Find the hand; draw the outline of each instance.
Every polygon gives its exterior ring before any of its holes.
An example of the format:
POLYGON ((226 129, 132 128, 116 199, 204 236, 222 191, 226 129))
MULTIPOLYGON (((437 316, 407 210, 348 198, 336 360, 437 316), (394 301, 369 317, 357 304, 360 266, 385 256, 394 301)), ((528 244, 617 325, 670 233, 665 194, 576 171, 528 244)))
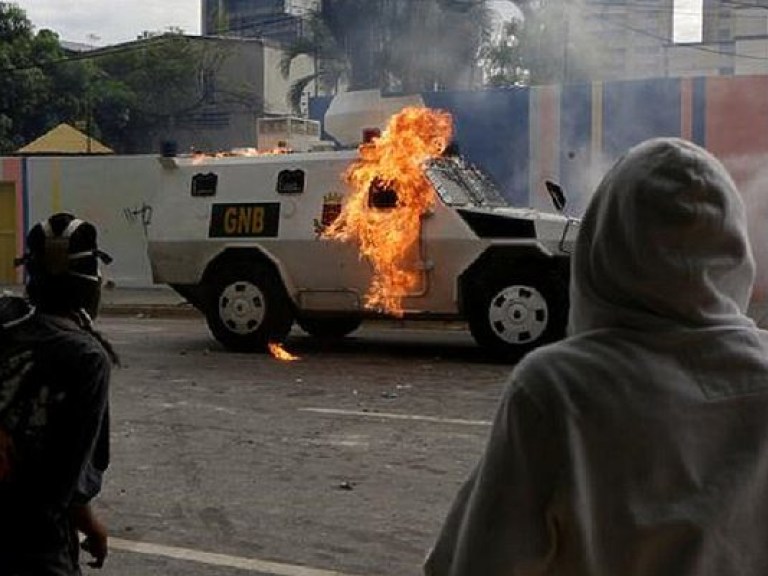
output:
POLYGON ((9 433, 2 428, 0 428, 0 482, 8 480, 12 474, 15 452, 13 440, 9 433))
POLYGON ((100 530, 88 535, 81 543, 81 548, 93 557, 93 561, 87 563, 88 566, 94 568, 102 568, 108 553, 108 538, 105 530, 100 530))
POLYGON ((93 557, 93 561, 88 563, 88 566, 95 568, 101 568, 108 554, 108 541, 107 528, 99 521, 89 503, 83 505, 75 506, 70 509, 71 518, 76 528, 86 536, 80 545, 82 549, 93 557))

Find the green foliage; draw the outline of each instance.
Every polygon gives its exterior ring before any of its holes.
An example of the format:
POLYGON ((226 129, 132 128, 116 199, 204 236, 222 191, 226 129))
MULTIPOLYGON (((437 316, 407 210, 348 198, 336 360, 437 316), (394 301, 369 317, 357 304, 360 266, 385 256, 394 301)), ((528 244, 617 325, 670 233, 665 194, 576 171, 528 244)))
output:
POLYGON ((387 16, 388 25, 383 31, 381 47, 390 81, 388 88, 410 92, 446 89, 461 89, 474 88, 478 83, 478 56, 489 34, 491 21, 490 12, 484 0, 457 1, 436 0, 421 2, 401 2, 390 4, 387 16))
POLYGON ((251 86, 216 83, 217 72, 231 54, 215 42, 187 38, 179 28, 161 32, 144 32, 135 43, 74 56, 65 53, 56 34, 48 29, 35 32, 24 11, 10 2, 0 2, 0 148, 0 153, 13 152, 62 122, 70 123, 121 152, 145 152, 153 135, 172 127, 181 118, 213 103, 257 109, 261 104, 251 86))
POLYGON ((573 70, 569 73, 569 59, 565 49, 565 43, 569 41, 569 33, 566 16, 569 4, 560 0, 530 0, 523 2, 515 2, 524 14, 524 22, 519 35, 521 59, 524 67, 530 71, 530 81, 531 85, 562 83, 574 76, 573 70))
POLYGON ((322 90, 333 91, 343 82, 349 90, 380 88, 384 90, 410 92, 438 89, 466 88, 472 85, 477 71, 477 57, 489 30, 489 13, 485 0, 422 0, 415 2, 408 0, 325 0, 320 11, 310 16, 310 35, 289 48, 281 65, 282 71, 287 78, 291 62, 300 55, 311 56, 316 63, 316 73, 310 77, 298 78, 290 90, 289 99, 296 109, 300 98, 302 87, 317 79, 322 90))
POLYGON ((323 16, 321 12, 313 12, 307 17, 308 36, 299 39, 284 50, 279 65, 281 74, 285 79, 290 76, 292 65, 296 59, 303 56, 311 59, 313 63, 313 72, 294 80, 289 89, 287 96, 287 101, 295 111, 299 113, 300 103, 306 90, 312 83, 316 84, 319 90, 325 93, 335 91, 341 82, 348 83, 350 78, 351 64, 338 39, 323 16))
POLYGON ((64 57, 56 35, 47 29, 35 34, 23 10, 14 4, 0 1, 0 102, 0 152, 5 153, 14 151, 61 121, 68 121, 78 106, 72 98, 62 98, 58 92, 67 79, 65 73, 53 73, 55 63, 64 57))
POLYGON ((198 69, 199 47, 195 46, 185 36, 169 35, 150 37, 145 42, 135 45, 133 49, 105 55, 98 60, 99 67, 104 73, 106 77, 123 85, 122 89, 135 94, 130 100, 132 107, 131 111, 137 122, 147 125, 153 124, 153 118, 170 116, 191 108, 200 102, 200 91, 195 82, 191 82, 190 73, 198 69))

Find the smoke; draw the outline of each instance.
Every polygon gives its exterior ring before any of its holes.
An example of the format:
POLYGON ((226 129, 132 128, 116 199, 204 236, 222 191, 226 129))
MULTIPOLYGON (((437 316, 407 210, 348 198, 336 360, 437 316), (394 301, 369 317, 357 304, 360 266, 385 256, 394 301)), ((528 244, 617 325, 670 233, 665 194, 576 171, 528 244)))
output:
POLYGON ((753 303, 768 305, 768 227, 766 223, 768 219, 768 165, 765 160, 765 156, 755 155, 725 158, 723 162, 734 177, 742 195, 747 212, 750 241, 755 259, 757 272, 753 297, 753 303))
MULTIPOLYGON (((720 159, 736 182, 746 209, 750 242, 755 259, 757 272, 753 300, 768 305, 768 166, 765 155, 753 154, 755 155, 734 156, 720 159)), ((607 171, 611 168, 617 159, 603 154, 595 158, 576 175, 576 182, 582 182, 584 194, 569 192, 569 198, 576 197, 585 208, 589 199, 607 171)))
POLYGON ((568 201, 567 208, 567 213, 573 216, 582 217, 594 192, 606 173, 613 165, 617 159, 601 152, 596 154, 586 145, 578 149, 566 152, 566 156, 573 165, 572 167, 566 164, 567 176, 567 188, 566 192, 568 201), (583 160, 589 158, 588 162, 583 160))
POLYGON ((525 30, 527 58, 535 83, 573 83, 595 78, 657 77, 666 75, 665 64, 666 47, 671 43, 672 9, 659 3, 599 2, 585 0, 549 1, 527 2, 525 30))

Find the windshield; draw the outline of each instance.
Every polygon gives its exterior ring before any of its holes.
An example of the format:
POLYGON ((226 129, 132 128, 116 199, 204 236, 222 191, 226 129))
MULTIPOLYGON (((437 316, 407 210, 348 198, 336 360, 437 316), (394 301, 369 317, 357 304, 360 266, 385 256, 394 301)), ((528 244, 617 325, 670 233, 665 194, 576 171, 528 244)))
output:
POLYGON ((457 157, 432 158, 426 163, 425 172, 441 199, 446 205, 457 206, 471 205, 476 206, 507 206, 508 204, 499 191, 496 185, 489 176, 476 167, 457 157))

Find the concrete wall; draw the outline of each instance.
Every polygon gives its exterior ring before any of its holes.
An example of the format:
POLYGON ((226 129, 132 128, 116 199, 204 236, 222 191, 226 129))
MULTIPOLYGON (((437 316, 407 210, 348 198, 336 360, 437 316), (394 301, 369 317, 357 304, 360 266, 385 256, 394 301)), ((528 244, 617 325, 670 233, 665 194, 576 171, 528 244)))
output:
MULTIPOLYGON (((8 158, 1 161, 0 181, 12 181, 16 187, 17 196, 16 227, 19 252, 23 251, 25 235, 31 226, 55 212, 69 211, 96 224, 100 232, 100 246, 116 260, 113 264, 104 268, 105 278, 114 282, 119 286, 134 287, 148 286, 152 284, 149 264, 146 253, 146 238, 143 218, 148 218, 151 197, 159 187, 161 168, 155 156, 105 156, 101 157, 52 157, 8 158)), ((14 280, 19 283, 22 277, 18 276, 14 280)))

